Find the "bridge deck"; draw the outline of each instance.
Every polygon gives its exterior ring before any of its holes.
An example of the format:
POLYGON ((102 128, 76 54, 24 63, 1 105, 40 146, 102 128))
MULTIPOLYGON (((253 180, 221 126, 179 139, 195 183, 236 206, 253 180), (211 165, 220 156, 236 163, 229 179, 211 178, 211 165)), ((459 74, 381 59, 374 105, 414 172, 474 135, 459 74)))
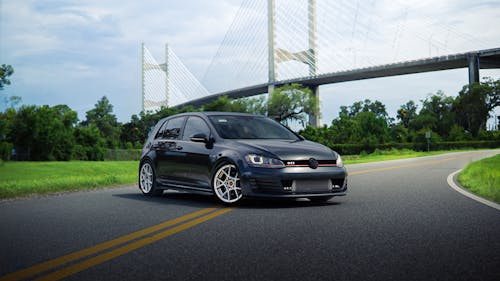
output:
POLYGON ((384 65, 369 67, 358 69, 328 73, 315 76, 310 76, 280 81, 273 83, 265 83, 210 95, 208 96, 177 105, 176 107, 189 106, 200 106, 225 95, 231 98, 236 98, 247 97, 267 93, 269 84, 273 84, 277 86, 290 83, 299 83, 305 86, 315 86, 366 79, 401 75, 444 70, 463 68, 468 67, 469 59, 475 56, 479 57, 480 62, 479 67, 483 69, 500 68, 500 48, 494 48, 485 50, 423 59, 384 65))

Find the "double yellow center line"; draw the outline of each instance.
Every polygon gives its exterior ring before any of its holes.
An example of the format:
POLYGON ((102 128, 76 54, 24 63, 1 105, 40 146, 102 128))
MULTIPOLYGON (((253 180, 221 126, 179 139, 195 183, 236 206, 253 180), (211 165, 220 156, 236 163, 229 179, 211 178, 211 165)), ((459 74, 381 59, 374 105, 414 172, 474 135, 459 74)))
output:
POLYGON ((229 212, 234 208, 225 208, 221 209, 213 207, 214 208, 206 208, 159 224, 120 237, 58 258, 41 263, 25 269, 8 274, 4 276, 0 277, 0 281, 11 281, 24 279, 56 268, 60 266, 74 261, 78 262, 40 277, 34 280, 58 280, 74 274, 125 254, 192 227, 229 212), (113 249, 109 249, 117 246, 121 246, 113 249), (109 251, 103 252, 105 250, 109 251))

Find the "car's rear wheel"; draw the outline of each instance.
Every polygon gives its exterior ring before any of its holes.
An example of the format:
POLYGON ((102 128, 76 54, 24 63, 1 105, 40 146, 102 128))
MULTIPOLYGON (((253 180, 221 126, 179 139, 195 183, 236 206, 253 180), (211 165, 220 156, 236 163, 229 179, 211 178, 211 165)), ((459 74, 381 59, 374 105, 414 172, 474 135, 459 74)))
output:
POLYGON ((141 164, 140 168, 139 177, 139 187, 142 193, 149 196, 158 196, 162 194, 163 190, 157 188, 156 179, 156 175, 153 167, 150 161, 145 161, 141 164))
POLYGON ((235 203, 241 199, 243 195, 242 193, 241 184, 237 167, 233 164, 225 163, 219 166, 218 166, 212 180, 212 185, 214 193, 218 199, 222 202, 226 204, 231 204, 235 203))
POLYGON ((318 196, 314 197, 309 197, 308 199, 313 202, 321 203, 326 202, 333 198, 335 196, 318 196))

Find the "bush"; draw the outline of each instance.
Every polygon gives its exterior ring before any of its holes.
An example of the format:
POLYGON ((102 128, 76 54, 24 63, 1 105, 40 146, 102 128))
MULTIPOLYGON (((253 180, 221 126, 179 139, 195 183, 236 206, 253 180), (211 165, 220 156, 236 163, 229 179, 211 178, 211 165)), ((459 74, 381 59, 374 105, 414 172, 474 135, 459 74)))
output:
MULTIPOLYGON (((328 146, 342 155, 357 155, 361 153, 365 153, 370 154, 375 152, 379 154, 390 154, 393 152, 386 152, 392 150, 403 151, 407 150, 422 151, 427 151, 427 142, 422 143, 391 143, 375 145, 363 144, 336 144, 328 146)), ((500 140, 495 141, 470 141, 448 142, 438 142, 430 144, 430 150, 450 150, 463 149, 500 148, 500 140)))
POLYGON ((5 161, 10 160, 11 156, 11 151, 12 153, 13 146, 11 143, 5 142, 0 142, 0 159, 5 161))
POLYGON ((74 156, 74 160, 93 161, 103 161, 105 157, 105 155, 106 149, 100 146, 89 147, 78 144, 75 147, 74 156))

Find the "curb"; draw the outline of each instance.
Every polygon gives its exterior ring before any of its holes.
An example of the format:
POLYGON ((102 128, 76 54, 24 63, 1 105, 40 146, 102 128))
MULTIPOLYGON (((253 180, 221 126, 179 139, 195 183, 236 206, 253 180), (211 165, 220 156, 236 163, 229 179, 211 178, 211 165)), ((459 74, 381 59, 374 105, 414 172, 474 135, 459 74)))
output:
POLYGON ((484 198, 476 195, 466 190, 457 183, 456 183, 454 179, 457 174, 463 170, 461 169, 458 170, 448 175, 447 180, 448 185, 456 191, 469 198, 483 204, 496 209, 500 211, 500 204, 498 204, 494 202, 484 198))

